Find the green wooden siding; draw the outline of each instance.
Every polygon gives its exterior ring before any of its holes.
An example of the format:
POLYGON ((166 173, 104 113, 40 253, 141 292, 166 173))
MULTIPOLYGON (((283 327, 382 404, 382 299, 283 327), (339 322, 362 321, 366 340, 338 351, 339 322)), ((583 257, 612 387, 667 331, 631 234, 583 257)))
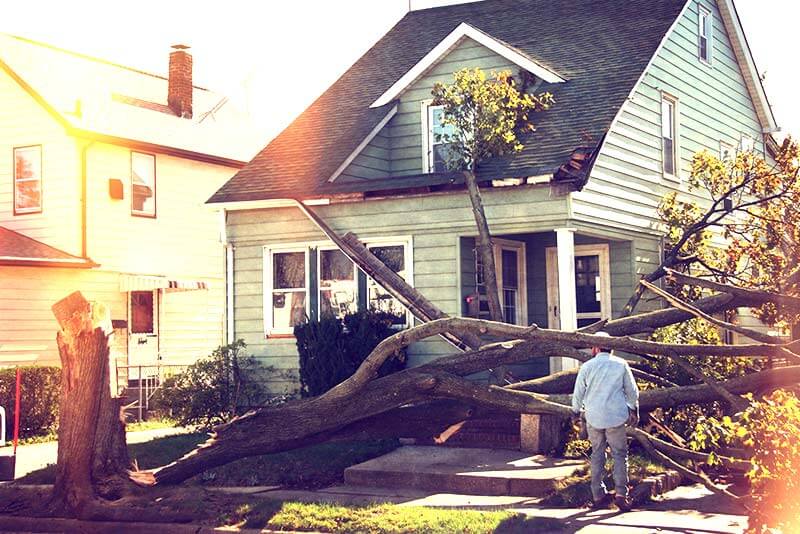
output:
MULTIPOLYGON (((361 239, 383 237, 412 238, 413 284, 446 313, 457 316, 462 313, 462 296, 458 281, 460 264, 458 236, 474 234, 474 221, 467 195, 461 191, 455 193, 337 204, 314 208, 338 232, 354 231, 361 239)), ((228 235, 234 246, 234 307, 235 337, 244 339, 250 352, 259 358, 263 364, 291 372, 297 368, 297 355, 293 338, 264 338, 263 263, 264 247, 325 241, 325 236, 294 207, 264 210, 235 211, 228 214, 228 235)), ((565 197, 551 196, 547 185, 485 191, 484 200, 492 231, 499 234, 542 232, 566 225, 567 201, 565 197)), ((422 363, 440 355, 451 353, 453 348, 437 339, 416 343, 410 351, 412 365, 422 363)), ((271 383, 274 391, 293 385, 291 381, 271 383)))
MULTIPOLYGON (((697 56, 697 32, 698 2, 692 2, 655 58, 635 92, 625 105, 608 135, 586 188, 572 197, 575 219, 590 221, 606 221, 616 227, 655 230, 656 216, 655 208, 665 193, 678 187, 685 192, 693 154, 704 149, 718 155, 721 140, 737 148, 742 133, 753 137, 758 152, 764 151, 760 124, 715 2, 708 0, 700 0, 700 4, 713 14, 713 52, 711 65, 703 64, 697 56), (660 109, 662 92, 677 98, 679 111, 678 136, 680 182, 662 176, 661 123, 660 109)), ((702 197, 691 194, 698 201, 704 201, 702 197)))
POLYGON ((422 172, 423 146, 422 102, 431 99, 431 92, 435 82, 447 83, 453 81, 453 72, 465 68, 480 68, 488 73, 509 70, 516 73, 519 67, 471 39, 466 38, 435 65, 401 95, 397 113, 365 149, 345 170, 337 180, 369 179, 418 174, 422 172))

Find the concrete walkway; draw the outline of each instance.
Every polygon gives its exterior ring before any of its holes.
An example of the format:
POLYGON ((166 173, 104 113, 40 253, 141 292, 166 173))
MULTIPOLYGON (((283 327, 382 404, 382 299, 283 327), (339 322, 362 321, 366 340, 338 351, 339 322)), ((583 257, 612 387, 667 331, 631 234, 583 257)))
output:
MULTIPOLYGON (((33 471, 41 469, 51 464, 55 464, 57 459, 57 441, 40 443, 18 446, 17 454, 15 478, 18 479, 33 471)), ((132 432, 128 432, 126 436, 128 444, 141 443, 164 437, 188 432, 187 428, 165 428, 132 432)), ((11 448, 5 446, 0 454, 11 454, 11 448)))
POLYGON ((584 508, 556 508, 540 506, 540 499, 534 497, 490 496, 438 493, 409 489, 392 489, 342 485, 315 491, 284 490, 277 487, 245 488, 208 488, 224 492, 248 494, 277 500, 356 505, 390 502, 402 506, 419 506, 481 510, 509 510, 521 513, 533 518, 554 519, 562 526, 557 532, 642 534, 657 533, 732 534, 743 532, 748 521, 743 511, 722 497, 713 494, 701 485, 683 486, 664 494, 652 502, 626 513, 620 513, 615 509, 594 511, 584 508))

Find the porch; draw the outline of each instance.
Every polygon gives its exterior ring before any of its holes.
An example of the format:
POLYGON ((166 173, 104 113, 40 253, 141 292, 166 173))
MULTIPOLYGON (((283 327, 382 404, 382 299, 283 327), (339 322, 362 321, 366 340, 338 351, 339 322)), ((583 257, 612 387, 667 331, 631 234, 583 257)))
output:
MULTIPOLYGON (((493 235, 494 254, 505 321, 521 325, 537 324, 542 327, 574 330, 619 313, 631 291, 635 273, 634 241, 607 238, 570 228, 564 228, 551 231, 493 235)), ((475 252, 475 236, 458 236, 458 285, 460 289, 461 315, 489 319, 489 310, 485 295, 481 264, 475 252)), ((577 366, 577 361, 567 358, 551 358, 549 362, 545 360, 535 360, 527 364, 513 367, 510 372, 514 379, 534 378, 577 366)))

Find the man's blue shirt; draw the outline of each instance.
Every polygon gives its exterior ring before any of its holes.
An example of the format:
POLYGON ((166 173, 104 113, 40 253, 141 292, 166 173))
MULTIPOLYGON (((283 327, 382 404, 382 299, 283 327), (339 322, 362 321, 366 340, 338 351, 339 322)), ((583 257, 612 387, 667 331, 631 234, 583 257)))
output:
POLYGON ((623 425, 629 416, 628 409, 638 411, 638 388, 626 360, 605 352, 601 352, 580 367, 576 380, 572 401, 572 411, 577 414, 584 408, 587 424, 598 429, 607 429, 623 425))

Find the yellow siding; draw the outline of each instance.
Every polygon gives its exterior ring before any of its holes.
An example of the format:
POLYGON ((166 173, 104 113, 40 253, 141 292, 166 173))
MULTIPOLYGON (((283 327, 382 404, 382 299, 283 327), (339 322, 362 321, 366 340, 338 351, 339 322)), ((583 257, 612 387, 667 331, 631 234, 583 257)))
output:
POLYGON ((80 255, 79 165, 78 150, 75 140, 67 135, 63 127, 11 77, 0 69, 0 225, 19 232, 73 254, 80 255), (42 145, 42 213, 13 215, 13 147, 42 145))
POLYGON ((50 307, 60 299, 79 289, 88 300, 101 302, 110 308, 112 319, 127 318, 125 294, 119 292, 118 274, 103 271, 33 267, 10 267, 0 266, 0 366, 22 363, 31 364, 58 364, 59 358, 55 339, 58 328, 50 307))
POLYGON ((180 278, 211 277, 222 281, 224 268, 223 251, 219 238, 220 225, 219 216, 203 203, 235 173, 233 169, 160 154, 156 154, 156 218, 131 216, 130 161, 130 149, 96 142, 88 150, 88 255, 105 269, 131 273, 174 276, 180 278), (109 197, 109 178, 120 179, 124 185, 124 199, 115 201, 109 197))

